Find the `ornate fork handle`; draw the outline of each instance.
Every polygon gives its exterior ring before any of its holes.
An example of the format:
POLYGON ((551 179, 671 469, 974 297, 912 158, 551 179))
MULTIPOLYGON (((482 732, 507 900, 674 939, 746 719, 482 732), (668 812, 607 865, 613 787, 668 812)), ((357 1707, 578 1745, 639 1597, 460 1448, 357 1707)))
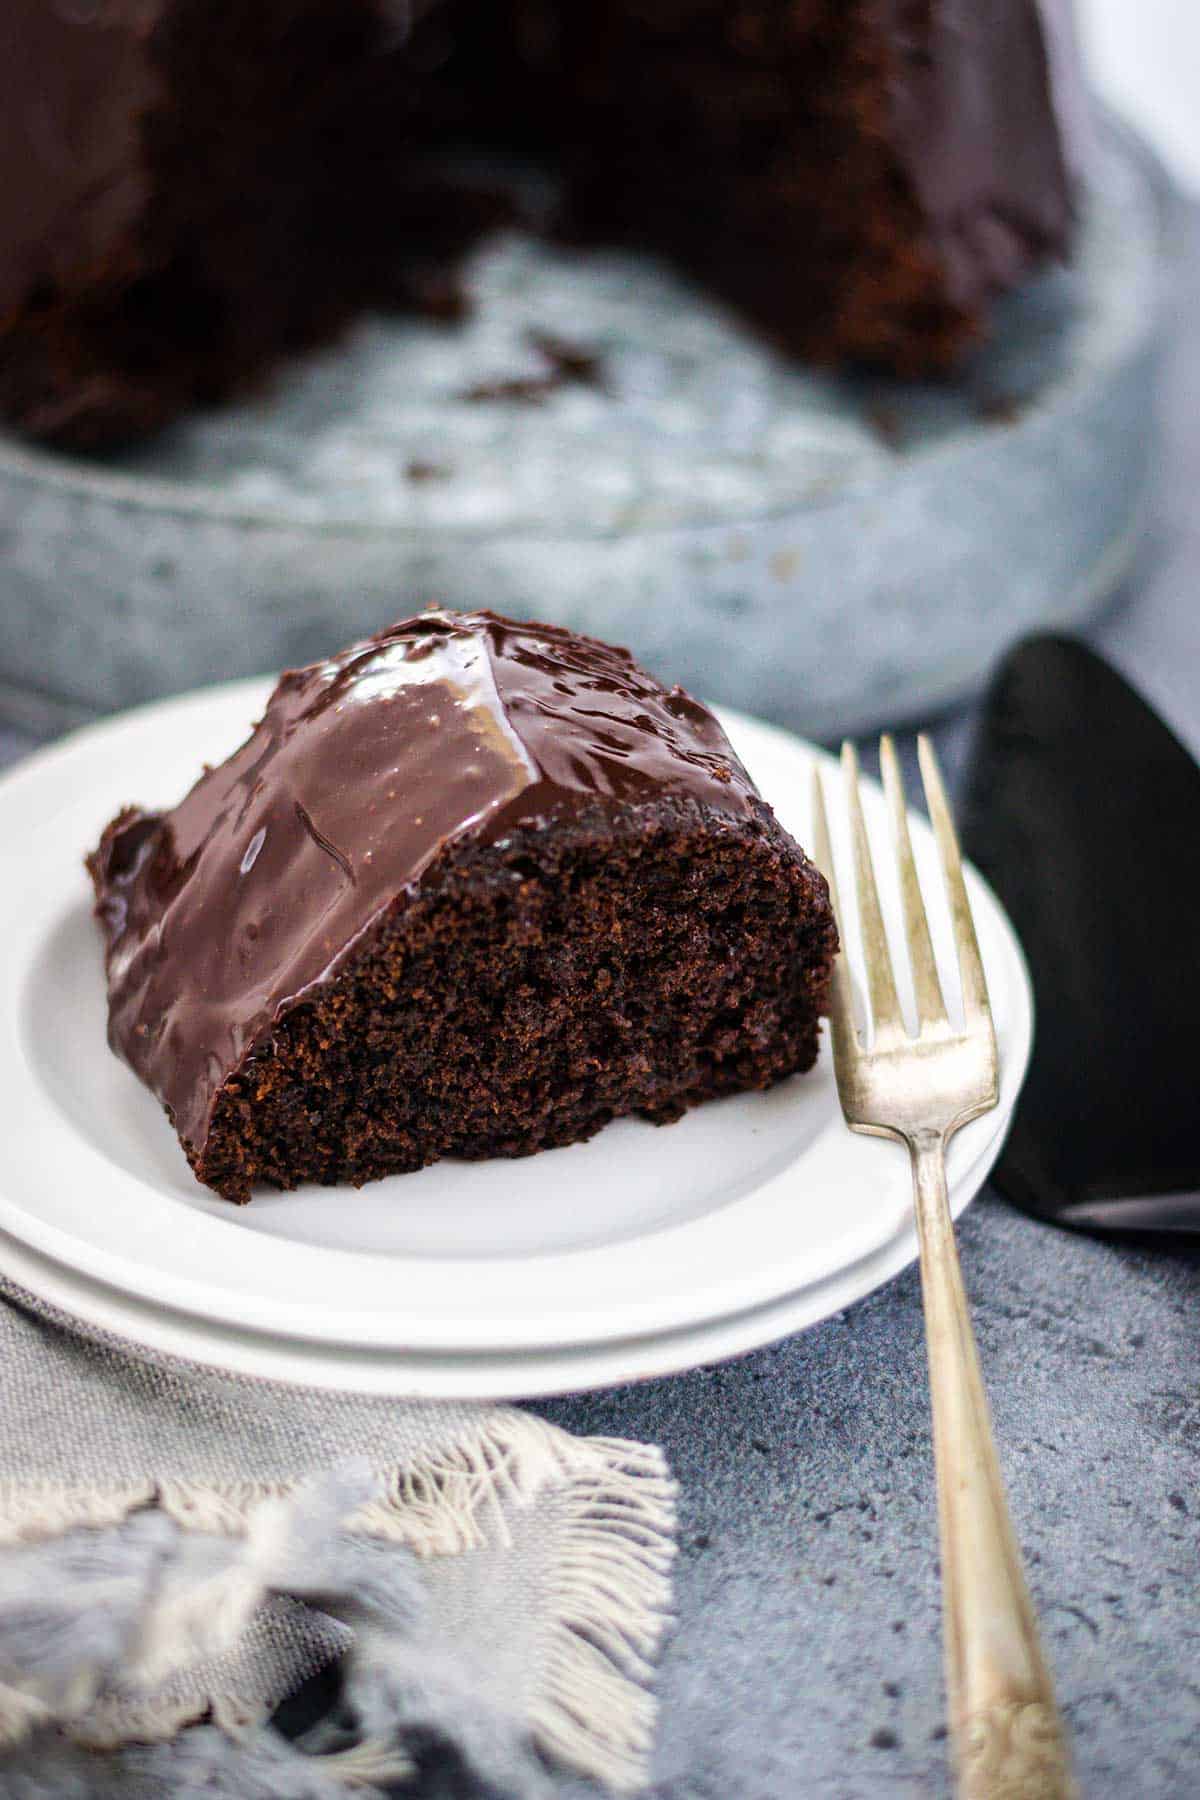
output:
POLYGON ((1040 1702, 1003 1704, 982 1715, 966 1718, 962 1729, 959 1753, 964 1791, 969 1795, 986 1794, 990 1800, 1042 1800, 1073 1792, 1057 1717, 1052 1707, 1040 1702))
POLYGON ((964 1800, 1067 1800, 1074 1795, 1065 1741, 1005 1498, 947 1200, 944 1155, 946 1135, 931 1131, 907 1138, 912 1160, 930 1374, 942 1561, 946 1667, 952 1727, 964 1800))
MULTIPOLYGON (((852 1130, 895 1138, 908 1146, 912 1164, 930 1375, 942 1562, 945 1653, 950 1715, 962 1800, 1068 1800, 1074 1793, 1065 1741, 1004 1493, 947 1199, 944 1145, 962 1125, 994 1108, 999 1102, 999 1058, 985 972, 952 816, 931 743, 918 739, 918 753, 945 890, 960 979, 962 1025, 950 1021, 910 837, 903 783, 893 742, 882 738, 880 758, 916 1006, 917 1032, 913 1036, 901 1009, 859 787, 857 754, 847 743, 842 758, 871 1030, 860 1038, 851 976, 844 955, 834 963, 830 1005, 835 1069, 842 1110, 852 1130)), ((822 781, 814 776, 814 823, 817 853, 842 925, 822 781)))

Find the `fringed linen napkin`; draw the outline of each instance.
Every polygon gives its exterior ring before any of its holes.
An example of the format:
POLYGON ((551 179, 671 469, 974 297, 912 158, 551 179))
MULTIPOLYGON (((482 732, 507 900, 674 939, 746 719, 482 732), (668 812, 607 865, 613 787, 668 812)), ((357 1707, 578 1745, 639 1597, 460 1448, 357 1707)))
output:
POLYGON ((555 1792, 566 1770, 628 1793, 644 1783, 655 1715, 647 1684, 668 1611, 674 1489, 659 1451, 637 1443, 574 1437, 516 1408, 364 1398, 252 1381, 147 1355, 74 1325, 0 1279, 0 1794, 21 1800, 117 1794, 330 1800, 404 1785, 423 1749, 442 1745, 487 1789, 526 1797, 555 1792), (338 1712, 293 1742, 268 1723, 277 1702, 333 1659, 341 1659, 342 1689, 338 1712))

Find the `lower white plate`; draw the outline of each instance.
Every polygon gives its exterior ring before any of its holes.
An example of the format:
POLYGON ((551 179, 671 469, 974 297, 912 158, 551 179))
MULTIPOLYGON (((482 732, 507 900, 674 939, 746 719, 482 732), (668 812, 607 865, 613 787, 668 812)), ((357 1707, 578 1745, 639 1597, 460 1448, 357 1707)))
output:
MULTIPOLYGON (((662 1377, 742 1355, 820 1323, 876 1289, 916 1261, 915 1229, 909 1223, 878 1251, 816 1285, 763 1306, 689 1329, 569 1349, 553 1347, 513 1354, 426 1355, 413 1351, 371 1351, 356 1347, 311 1344, 217 1325, 135 1300, 66 1269, 0 1232, 0 1272, 47 1304, 99 1334, 114 1335, 153 1357, 170 1357, 244 1377, 351 1394, 437 1400, 521 1400, 608 1387, 662 1377)), ((977 1190, 960 1186, 950 1199, 957 1217, 977 1190)))
MULTIPOLYGON (((251 1373, 365 1391, 493 1395, 557 1391, 653 1374, 751 1347, 837 1310, 912 1259, 907 1161, 895 1147, 845 1130, 828 1062, 770 1092, 712 1103, 667 1129, 623 1120, 587 1144, 517 1162, 450 1164, 354 1190, 307 1189, 233 1208, 196 1186, 159 1107, 105 1048, 102 967, 79 858, 121 803, 171 803, 201 765, 231 750, 261 706, 263 683, 211 690, 94 727, 28 763, 0 786, 0 835, 21 849, 0 900, 0 1069, 11 1120, 0 1186, 0 1266, 66 1310, 158 1349, 251 1373)), ((1029 1055, 1032 1016, 1027 974, 1012 932, 984 883, 970 878, 1002 1056, 1001 1105, 955 1139, 949 1173, 956 1210, 977 1190, 999 1149, 1029 1055)), ((786 825, 806 840, 812 750, 786 734, 735 716, 725 720, 738 750, 786 825)), ((940 907, 930 921, 946 990, 958 991, 948 930, 940 907)), ((913 819, 916 855, 936 888, 936 861, 927 826, 913 819)), ((868 791, 868 821, 883 831, 882 796, 868 791)), ((898 896, 883 883, 888 925, 898 928, 898 896)))

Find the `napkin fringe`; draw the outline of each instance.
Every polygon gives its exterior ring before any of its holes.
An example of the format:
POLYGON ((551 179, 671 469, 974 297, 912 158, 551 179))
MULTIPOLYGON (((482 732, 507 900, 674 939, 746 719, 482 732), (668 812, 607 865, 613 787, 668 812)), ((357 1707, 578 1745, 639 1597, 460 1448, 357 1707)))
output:
POLYGON ((296 1481, 243 1481, 223 1483, 171 1480, 156 1483, 153 1492, 153 1503, 185 1530, 228 1536, 245 1536, 265 1504, 289 1499, 302 1482, 296 1481))
MULTIPOLYGON (((380 1492, 349 1515, 345 1528, 404 1545, 420 1557, 453 1555, 497 1541, 506 1545, 512 1542, 504 1507, 522 1507, 542 1492, 548 1481, 564 1479, 577 1470, 582 1455, 591 1468, 590 1442, 577 1440, 553 1425, 513 1408, 497 1408, 451 1447, 421 1456, 406 1465, 394 1464, 380 1471, 380 1492)), ((139 1505, 151 1500, 186 1530, 245 1536, 263 1503, 290 1498, 297 1484, 285 1481, 216 1483, 175 1480, 149 1487, 139 1505)))
POLYGON ((552 1483, 557 1486, 558 1553, 548 1599, 552 1620, 544 1639, 538 1698, 529 1713, 533 1737, 541 1752, 622 1794, 645 1786, 658 1706, 647 1685, 654 1677, 653 1659, 670 1618, 670 1567, 675 1555, 676 1487, 659 1448, 619 1439, 577 1439, 552 1424, 514 1409, 500 1409, 452 1451, 392 1475, 387 1491, 354 1514, 350 1528, 402 1541, 420 1555, 454 1554, 493 1541, 512 1542, 504 1508, 527 1505, 552 1483))
POLYGON ((676 1487, 660 1449, 619 1439, 576 1440, 556 1432, 566 1443, 569 1462, 562 1501, 562 1537, 549 1601, 553 1619, 544 1645, 539 1698, 530 1712, 534 1738, 542 1752, 623 1794, 646 1785, 658 1704, 646 1685, 653 1677, 652 1659, 670 1619, 670 1567, 675 1554, 676 1487))
MULTIPOLYGON (((504 1509, 526 1506, 552 1486, 556 1489, 557 1552, 535 1702, 528 1717, 532 1735, 542 1753, 622 1794, 645 1786, 658 1706, 649 1690, 655 1653, 670 1618, 670 1567, 675 1554, 675 1485, 660 1449, 619 1439, 576 1439, 550 1423, 513 1409, 498 1409, 453 1448, 386 1472, 383 1492, 352 1514, 347 1528, 402 1544, 421 1557, 450 1555, 513 1538, 504 1509)), ((286 1492, 277 1485, 242 1484, 199 1494, 176 1483, 162 1500, 180 1521, 194 1529, 244 1529, 258 1503, 286 1492)), ((351 1758, 344 1773, 347 1781, 362 1780, 364 1773, 351 1758)))
MULTIPOLYGON (((345 1529, 401 1543, 420 1557, 453 1555, 491 1543, 512 1544, 511 1514, 549 1494, 555 1544, 535 1699, 527 1721, 533 1740, 542 1753, 624 1794, 645 1785, 657 1707, 648 1687, 655 1653, 669 1619, 676 1488, 659 1449, 618 1439, 577 1439, 548 1422, 508 1407, 489 1413, 456 1444, 384 1472, 377 1493, 350 1513, 345 1529)), ((184 1700, 170 1690, 171 1677, 229 1648, 266 1595, 280 1510, 301 1484, 281 1481, 221 1483, 178 1480, 87 1490, 0 1488, 0 1542, 58 1535, 78 1525, 114 1526, 141 1507, 156 1505, 186 1531, 247 1538, 246 1553, 196 1595, 178 1597, 145 1627, 143 1681, 168 1684, 160 1694, 109 1695, 80 1719, 61 1721, 75 1740, 96 1749, 133 1741, 163 1741, 205 1716, 234 1737, 254 1725, 267 1709, 224 1692, 195 1690, 184 1700)), ((337 1771, 326 1759, 321 1766, 350 1785, 366 1781, 375 1756, 395 1756, 397 1747, 363 1746, 337 1771)), ((30 1697, 0 1690, 0 1708, 9 1736, 19 1738, 38 1722, 29 1712, 30 1697)))
MULTIPOLYGON (((502 1507, 523 1504, 541 1490, 547 1479, 565 1474, 573 1465, 577 1442, 553 1426, 511 1408, 500 1408, 451 1448, 381 1471, 382 1492, 351 1515, 347 1528, 402 1543, 421 1556, 451 1555, 483 1545, 491 1533, 507 1543, 510 1539, 502 1507)), ((265 1502, 289 1499, 299 1482, 279 1480, 223 1482, 175 1479, 83 1488, 0 1480, 0 1546, 56 1537, 76 1527, 117 1525, 138 1509, 154 1504, 185 1530, 242 1537, 265 1502)))
POLYGON ((161 1743, 175 1738, 184 1728, 210 1719, 230 1737, 240 1737, 260 1722, 267 1708, 250 1708, 237 1696, 215 1691, 181 1699, 167 1699, 156 1695, 142 1700, 124 1696, 96 1703, 82 1721, 70 1721, 65 1728, 72 1741, 89 1750, 110 1751, 129 1743, 161 1743))
POLYGON ((54 1720, 53 1709, 42 1696, 0 1682, 0 1752, 18 1744, 26 1737, 54 1720))
POLYGON ((349 1528, 404 1544, 419 1556, 451 1555, 480 1547, 489 1541, 512 1542, 504 1506, 521 1507, 534 1498, 550 1479, 558 1479, 569 1469, 577 1441, 545 1422, 510 1408, 499 1408, 454 1447, 384 1474, 384 1491, 358 1509, 349 1522, 349 1528))
POLYGON ((0 1482, 0 1546, 26 1544, 61 1535, 77 1527, 103 1527, 121 1524, 131 1513, 153 1502, 157 1490, 154 1481, 146 1480, 110 1487, 67 1487, 57 1484, 4 1480, 0 1482))

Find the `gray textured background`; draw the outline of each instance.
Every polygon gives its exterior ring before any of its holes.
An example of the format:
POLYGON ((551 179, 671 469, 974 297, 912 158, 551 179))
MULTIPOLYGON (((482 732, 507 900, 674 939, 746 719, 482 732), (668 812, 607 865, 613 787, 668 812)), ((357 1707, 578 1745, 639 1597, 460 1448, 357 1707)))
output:
MULTIPOLYGON (((570 1428, 653 1439, 665 1446, 682 1484, 682 1554, 678 1567, 678 1625, 665 1657, 654 1800, 772 1800, 808 1795, 848 1800, 949 1792, 943 1734, 933 1486, 918 1285, 912 1273, 824 1326, 735 1363, 635 1388, 546 1404, 539 1410, 570 1428)), ((1196 1601, 1200 1483, 1200 1250, 1092 1241, 1037 1226, 986 1193, 961 1225, 961 1242, 1011 1495, 1074 1738, 1083 1793, 1103 1800, 1200 1794, 1200 1604, 1196 1601)), ((1165 381, 1166 451, 1153 527, 1136 578, 1091 636, 1140 686, 1195 751, 1200 747, 1200 212, 1191 213, 1181 269, 1179 325, 1165 381)), ((969 715, 943 724, 938 739, 951 766, 960 768, 972 728, 969 715)), ((0 761, 16 757, 33 742, 14 714, 0 721, 0 761)))

